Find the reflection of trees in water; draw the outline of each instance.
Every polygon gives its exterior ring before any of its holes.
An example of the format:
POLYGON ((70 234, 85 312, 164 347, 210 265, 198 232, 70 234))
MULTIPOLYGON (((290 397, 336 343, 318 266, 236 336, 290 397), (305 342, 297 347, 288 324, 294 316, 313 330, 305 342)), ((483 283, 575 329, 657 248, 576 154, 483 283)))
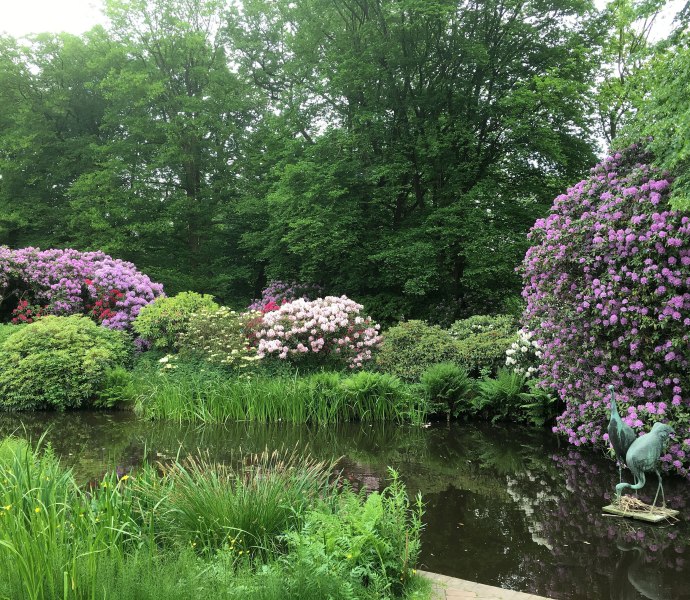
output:
MULTIPOLYGON (((511 485, 512 493, 521 503, 532 507, 526 513, 533 523, 531 527, 551 550, 555 567, 544 568, 540 563, 533 564, 534 571, 541 571, 535 593, 557 598, 609 598, 622 600, 648 598, 673 599, 690 598, 690 591, 681 573, 687 572, 686 558, 690 535, 690 530, 686 524, 668 525, 647 525, 626 519, 611 518, 602 514, 601 507, 609 501, 617 476, 613 463, 598 463, 577 451, 570 449, 551 457, 559 475, 544 473, 543 489, 552 493, 538 493, 528 473, 515 478, 511 485), (570 595, 562 590, 573 590, 570 595)), ((687 483, 678 479, 668 481, 668 504, 684 513, 688 498, 687 483)))

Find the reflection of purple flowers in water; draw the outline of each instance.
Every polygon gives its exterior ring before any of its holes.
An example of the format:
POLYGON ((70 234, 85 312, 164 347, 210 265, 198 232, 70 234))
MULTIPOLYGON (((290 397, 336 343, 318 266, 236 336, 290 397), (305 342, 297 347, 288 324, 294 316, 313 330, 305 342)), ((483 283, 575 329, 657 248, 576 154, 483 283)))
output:
MULTIPOLYGON (((517 480, 523 496, 529 496, 535 522, 533 528, 539 530, 539 536, 550 549, 557 567, 544 567, 538 562, 525 566, 538 574, 532 592, 554 598, 570 598, 563 595, 563 590, 571 589, 576 598, 609 598, 610 589, 622 585, 614 576, 617 569, 623 569, 626 582, 630 570, 647 569, 663 580, 665 586, 674 586, 679 573, 688 570, 687 548, 690 543, 690 531, 684 523, 661 525, 650 525, 631 520, 604 516, 601 509, 613 496, 618 474, 613 464, 592 462, 590 453, 584 456, 577 450, 571 448, 551 456, 552 463, 557 469, 546 469, 541 475, 550 493, 536 493, 527 478, 517 480)), ((666 477, 664 481, 668 506, 680 511, 682 516, 688 509, 689 496, 687 482, 677 477, 666 477)), ((652 474, 640 498, 650 503, 656 489, 656 476, 652 474)), ((624 471, 624 479, 630 479, 630 471, 624 471)), ((534 559, 526 557, 527 564, 534 559)), ((669 597, 682 597, 677 594, 669 597)))

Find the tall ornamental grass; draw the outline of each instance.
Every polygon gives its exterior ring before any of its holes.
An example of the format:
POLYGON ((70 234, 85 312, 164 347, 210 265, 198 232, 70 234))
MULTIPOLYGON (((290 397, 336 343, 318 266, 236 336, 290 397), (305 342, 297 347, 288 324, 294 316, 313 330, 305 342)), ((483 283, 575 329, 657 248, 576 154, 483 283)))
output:
POLYGON ((396 475, 388 489, 367 499, 341 486, 339 478, 332 476, 332 465, 287 452, 239 456, 229 465, 220 465, 196 458, 145 467, 128 475, 107 474, 100 482, 85 489, 78 486, 70 470, 63 469, 49 448, 32 449, 24 439, 8 438, 0 442, 0 597, 15 600, 103 600, 123 598, 161 600, 266 599, 344 599, 429 598, 428 590, 413 573, 419 553, 422 507, 419 499, 412 505, 396 475))
POLYGON ((412 388, 393 376, 367 372, 361 372, 348 376, 335 373, 316 373, 305 376, 296 375, 267 378, 259 376, 245 378, 231 377, 214 370, 196 371, 186 369, 182 371, 173 370, 139 380, 139 393, 135 409, 140 416, 151 419, 165 419, 189 422, 221 423, 235 421, 310 423, 324 424, 353 421, 373 421, 422 422, 426 415, 426 405, 423 398, 412 388))

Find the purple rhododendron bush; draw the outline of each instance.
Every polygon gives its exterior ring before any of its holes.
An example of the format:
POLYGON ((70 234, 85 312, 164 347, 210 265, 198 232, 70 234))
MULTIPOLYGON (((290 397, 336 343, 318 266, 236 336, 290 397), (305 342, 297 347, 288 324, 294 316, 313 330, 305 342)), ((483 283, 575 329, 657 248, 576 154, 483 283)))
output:
POLYGON ((15 303, 12 315, 12 322, 30 322, 37 316, 45 314, 61 315, 86 314, 110 329, 128 329, 141 308, 163 294, 163 286, 152 281, 131 263, 110 257, 102 252, 82 252, 71 249, 56 249, 42 250, 32 247, 14 250, 2 245, 0 249, 0 302, 15 303))
POLYGON ((593 168, 590 176, 555 199, 550 216, 537 221, 529 234, 534 245, 528 250, 524 263, 525 324, 543 349, 540 371, 542 384, 555 390, 567 406, 554 428, 575 445, 607 443, 609 384, 614 384, 622 419, 641 434, 658 421, 668 422, 676 429, 676 437, 663 459, 665 467, 688 477, 687 455, 690 451, 690 373, 687 366, 690 355, 690 217, 669 208, 670 177, 650 167, 651 157, 639 146, 630 146, 593 168))
POLYGON ((301 360, 305 358, 330 359, 344 362, 351 368, 362 367, 364 363, 372 360, 372 351, 381 345, 381 337, 379 333, 380 326, 373 323, 370 317, 361 315, 363 306, 344 296, 339 297, 327 296, 311 301, 299 299, 283 304, 278 308, 264 314, 261 319, 260 328, 255 334, 258 345, 258 355, 261 359, 266 356, 276 356, 281 359, 301 360))

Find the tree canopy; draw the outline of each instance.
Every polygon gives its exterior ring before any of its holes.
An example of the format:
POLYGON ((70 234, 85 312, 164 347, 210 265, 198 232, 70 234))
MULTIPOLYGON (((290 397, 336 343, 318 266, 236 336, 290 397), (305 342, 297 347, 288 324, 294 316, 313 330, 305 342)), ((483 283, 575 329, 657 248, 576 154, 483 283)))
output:
POLYGON ((326 291, 358 298, 377 319, 423 317, 443 322, 474 313, 506 310, 517 298, 521 283, 515 271, 528 245, 526 233, 536 218, 545 216, 556 192, 581 177, 595 161, 597 120, 608 109, 622 124, 631 113, 629 95, 610 82, 595 86, 603 64, 615 54, 614 33, 619 28, 620 51, 636 61, 643 40, 630 33, 636 20, 655 13, 657 2, 629 11, 623 0, 602 14, 588 0, 246 0, 239 5, 222 0, 106 0, 109 28, 98 27, 81 36, 44 34, 24 40, 0 37, 0 243, 12 246, 68 247, 103 251, 136 264, 171 291, 192 290, 211 293, 232 304, 255 296, 270 278, 318 283, 326 291))

